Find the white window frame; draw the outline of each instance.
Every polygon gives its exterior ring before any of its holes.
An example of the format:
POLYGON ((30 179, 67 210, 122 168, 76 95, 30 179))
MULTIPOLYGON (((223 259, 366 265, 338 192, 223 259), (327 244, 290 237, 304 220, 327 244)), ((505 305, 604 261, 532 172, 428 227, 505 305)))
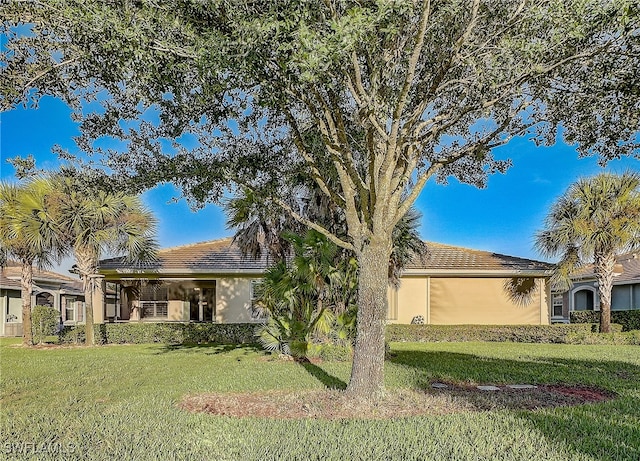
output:
POLYGON ((571 290, 570 295, 570 311, 581 312, 575 310, 575 294, 580 291, 590 291, 593 293, 594 301, 594 307, 593 311, 595 312, 600 311, 600 303, 598 294, 596 288, 592 286, 586 285, 580 285, 571 290))
POLYGON ((557 293, 552 295, 552 318, 563 318, 564 297, 562 293, 557 293), (556 316, 555 311, 557 306, 561 307, 560 308, 560 314, 556 316))

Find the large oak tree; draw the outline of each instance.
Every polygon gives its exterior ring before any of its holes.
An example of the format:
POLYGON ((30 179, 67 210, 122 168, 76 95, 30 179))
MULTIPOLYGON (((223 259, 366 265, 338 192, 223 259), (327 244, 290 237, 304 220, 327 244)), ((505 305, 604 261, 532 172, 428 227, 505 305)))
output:
POLYGON ((448 176, 483 187, 488 174, 508 169, 509 161, 494 158, 491 150, 517 136, 528 136, 542 143, 553 144, 560 124, 565 141, 577 144, 581 155, 597 152, 604 161, 624 154, 638 155, 638 117, 640 112, 638 6, 636 0, 371 0, 367 1, 149 0, 50 0, 46 2, 16 2, 6 7, 7 24, 30 23, 29 33, 4 28, 10 37, 2 81, 3 104, 7 107, 48 94, 64 98, 77 111, 83 132, 77 144, 88 151, 97 147, 93 141, 105 135, 126 141, 125 152, 105 152, 111 167, 143 187, 163 181, 175 182, 194 203, 220 200, 229 184, 242 185, 269 197, 306 225, 327 235, 335 244, 354 252, 360 265, 356 352, 348 391, 363 397, 383 391, 384 332, 388 265, 392 231, 432 177, 444 182, 448 176), (312 176, 326 197, 344 212, 348 232, 344 239, 310 220, 281 197, 295 192, 286 179, 299 170, 312 176), (96 99, 101 109, 94 112, 83 108, 82 101, 96 99), (179 141, 168 148, 163 140, 179 141))

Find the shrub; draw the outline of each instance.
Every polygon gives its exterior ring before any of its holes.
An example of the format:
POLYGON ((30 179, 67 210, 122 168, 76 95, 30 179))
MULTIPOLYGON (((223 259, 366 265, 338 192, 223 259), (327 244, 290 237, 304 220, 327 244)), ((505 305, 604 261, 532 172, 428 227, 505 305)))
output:
MULTIPOLYGON (((67 344, 83 344, 85 341, 85 325, 83 324, 71 326, 65 325, 58 334, 60 343, 67 344)), ((104 324, 94 324, 94 338, 96 344, 106 344, 106 329, 104 324)))
POLYGON ((632 330, 634 331, 605 333, 572 332, 567 334, 566 342, 570 344, 608 345, 640 345, 640 330, 632 330))
POLYGON ((33 309, 32 318, 33 339, 35 344, 43 342, 46 336, 56 335, 58 333, 58 329, 60 322, 60 316, 58 311, 51 307, 38 305, 33 309))
POLYGON ((536 343, 564 343, 568 333, 575 332, 591 333, 592 324, 523 325, 396 325, 387 325, 386 337, 387 341, 410 342, 446 342, 479 341, 502 342, 506 341, 536 343))
MULTIPOLYGON (((623 332, 634 330, 640 330, 640 310, 630 310, 626 311, 611 311, 611 319, 612 323, 621 324, 623 332)), ((570 313, 570 319, 571 323, 592 323, 599 324, 600 320, 600 311, 575 311, 570 313)))
MULTIPOLYGON (((205 323, 110 323, 95 325, 96 344, 129 344, 160 343, 171 344, 200 343, 239 344, 255 342, 254 335, 255 324, 227 324, 205 323)), ((60 334, 60 342, 65 343, 83 343, 85 339, 84 334, 84 324, 75 326, 66 326, 60 334)))
MULTIPOLYGON (((387 325, 386 340, 400 342, 462 342, 469 341, 551 343, 573 343, 599 344, 592 336, 597 329, 597 324, 588 323, 574 324, 542 325, 515 325, 511 326, 489 325, 387 325)), ((256 344, 255 330, 258 325, 246 323, 239 324, 195 323, 115 323, 95 325, 96 344, 138 344, 149 343, 182 344, 214 343, 221 344, 256 344)), ((352 353, 349 341, 308 343, 307 357, 328 360, 350 360, 352 353)), ((84 343, 84 325, 64 326, 60 334, 60 343, 84 343)), ((636 338, 640 337, 640 332, 633 331, 611 340, 603 339, 602 344, 636 344, 636 338)), ((613 335, 621 335, 621 325, 612 324, 613 335)))

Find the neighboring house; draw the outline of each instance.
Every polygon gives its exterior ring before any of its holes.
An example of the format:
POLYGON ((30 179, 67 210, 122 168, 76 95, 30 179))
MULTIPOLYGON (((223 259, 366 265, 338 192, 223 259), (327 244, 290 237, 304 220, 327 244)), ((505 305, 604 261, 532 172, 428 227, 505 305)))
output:
MULTIPOLYGON (((160 250, 157 262, 130 265, 122 258, 107 259, 100 262, 100 273, 104 276, 103 291, 115 292, 115 303, 94 303, 96 323, 118 321, 187 321, 237 323, 263 321, 254 307, 255 288, 268 265, 267 257, 256 260, 244 258, 230 238, 160 250)), ((404 272, 398 289, 389 288, 389 323, 425 322, 435 324, 548 324, 550 320, 550 289, 547 282, 552 266, 542 262, 433 243, 429 243, 429 256, 410 265, 404 272), (524 305, 514 301, 507 294, 504 286, 516 278, 533 283, 532 295, 524 305)))
MULTIPOLYGON (((589 265, 572 278, 573 284, 571 290, 564 292, 554 291, 552 303, 552 322, 568 322, 572 311, 600 311, 599 297, 597 291, 598 286, 592 265, 589 265)), ((623 254, 617 257, 614 272, 611 306, 612 311, 640 309, 640 251, 623 254)))
MULTIPOLYGON (((33 273, 33 288, 31 302, 32 306, 43 305, 52 307, 59 311, 63 322, 70 324, 84 321, 84 295, 81 282, 73 278, 53 272, 39 269, 34 266, 33 273)), ((9 260, 6 265, 0 269, 0 336, 22 336, 21 270, 21 264, 9 260)))

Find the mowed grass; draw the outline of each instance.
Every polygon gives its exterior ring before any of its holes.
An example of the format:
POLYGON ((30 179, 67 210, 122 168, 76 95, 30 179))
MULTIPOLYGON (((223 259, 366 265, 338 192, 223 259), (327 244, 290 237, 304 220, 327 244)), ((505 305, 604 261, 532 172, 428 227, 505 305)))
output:
POLYGON ((640 349, 636 346, 589 346, 483 343, 391 344, 395 355, 386 364, 387 388, 426 388, 435 380, 468 383, 506 384, 511 383, 563 383, 596 386, 618 393, 618 399, 604 403, 531 411, 502 410, 379 420, 280 420, 268 418, 237 418, 186 413, 175 406, 184 395, 211 392, 256 392, 272 390, 307 390, 344 386, 349 376, 350 364, 334 362, 306 365, 274 359, 256 348, 223 346, 171 347, 156 345, 110 346, 92 348, 23 349, 16 340, 0 340, 1 402, 0 459, 245 460, 299 459, 372 460, 376 459, 429 460, 640 460, 640 349))

